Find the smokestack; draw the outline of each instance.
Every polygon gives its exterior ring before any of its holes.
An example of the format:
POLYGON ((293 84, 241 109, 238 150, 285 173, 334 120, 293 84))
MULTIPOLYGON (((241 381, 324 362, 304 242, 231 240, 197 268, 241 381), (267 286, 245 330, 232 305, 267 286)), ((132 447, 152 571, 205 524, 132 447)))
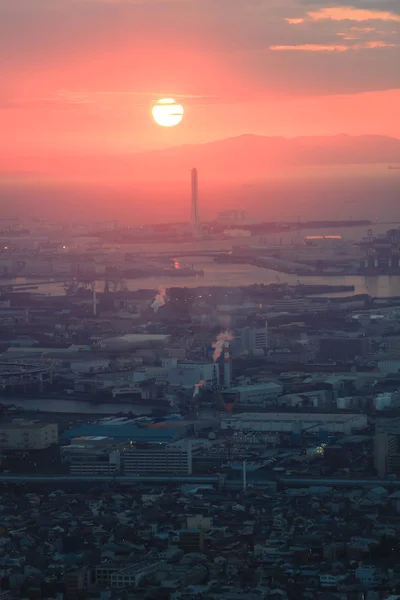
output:
POLYGON ((194 233, 196 236, 200 235, 200 223, 198 209, 198 173, 196 168, 191 169, 191 221, 194 233))
POLYGON ((243 461, 243 466, 242 470, 243 478, 243 491, 245 491, 247 487, 247 478, 246 465, 246 461, 243 461))
POLYGON ((93 316, 96 317, 97 315, 97 305, 96 288, 96 283, 93 283, 93 316))
POLYGON ((231 387, 231 364, 230 359, 229 344, 225 342, 224 349, 224 385, 227 389, 231 387))

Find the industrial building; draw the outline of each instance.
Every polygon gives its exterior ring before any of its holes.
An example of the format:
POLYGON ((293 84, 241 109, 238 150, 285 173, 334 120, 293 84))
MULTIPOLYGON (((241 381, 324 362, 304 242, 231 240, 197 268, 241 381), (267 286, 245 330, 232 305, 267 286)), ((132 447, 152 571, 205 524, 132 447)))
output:
POLYGON ((42 450, 58 443, 58 428, 57 424, 49 424, 30 421, 17 421, 10 423, 4 423, 0 425, 0 448, 10 450, 42 450))
POLYGON ((72 444, 76 443, 78 447, 74 452, 85 451, 85 447, 100 448, 103 444, 110 445, 107 440, 113 444, 110 450, 120 451, 121 445, 130 445, 142 444, 148 447, 159 444, 169 444, 201 432, 209 432, 218 428, 220 422, 215 418, 189 420, 181 419, 168 419, 164 421, 157 421, 147 426, 138 426, 131 422, 109 423, 90 423, 69 429, 63 433, 64 439, 72 444))
POLYGON ((225 401, 242 405, 263 406, 277 400, 278 397, 282 395, 283 391, 283 386, 278 382, 273 381, 264 383, 239 386, 232 387, 228 390, 224 391, 223 396, 225 401))
POLYGON ((101 341, 100 346, 103 349, 118 352, 125 351, 131 348, 140 347, 149 347, 153 348, 154 346, 162 347, 170 342, 170 336, 162 334, 128 334, 120 336, 107 338, 101 341))
POLYGON ((318 432, 322 430, 333 433, 350 434, 354 431, 362 429, 368 425, 367 416, 362 414, 345 414, 317 413, 299 413, 241 413, 227 417, 221 422, 221 428, 242 431, 266 431, 299 433, 306 430, 309 434, 314 431, 318 432))
POLYGON ((135 443, 139 442, 151 444, 152 443, 167 443, 176 439, 179 434, 174 429, 165 427, 154 429, 150 429, 146 427, 139 427, 130 423, 126 424, 104 424, 90 423, 84 425, 72 428, 64 432, 65 439, 73 440, 74 438, 87 437, 95 437, 99 436, 113 439, 117 443, 135 443))
POLYGON ((83 436, 71 440, 71 444, 66 446, 62 446, 60 451, 61 457, 61 461, 69 466, 69 473, 76 475, 90 475, 99 474, 108 475, 119 474, 121 470, 121 456, 120 451, 126 444, 117 443, 111 438, 100 436, 83 436))
POLYGON ((156 384, 161 386, 186 387, 192 388, 202 380, 205 386, 211 386, 214 380, 219 381, 219 372, 214 363, 198 362, 180 362, 176 359, 172 358, 162 360, 162 366, 150 367, 144 367, 136 369, 133 374, 133 381, 138 382, 148 380, 153 380, 156 384))

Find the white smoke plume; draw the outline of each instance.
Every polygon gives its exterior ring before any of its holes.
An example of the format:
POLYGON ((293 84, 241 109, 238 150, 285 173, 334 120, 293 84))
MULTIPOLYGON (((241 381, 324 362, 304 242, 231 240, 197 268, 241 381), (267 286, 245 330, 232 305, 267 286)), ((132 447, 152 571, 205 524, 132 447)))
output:
POLYGON ((223 350, 224 344, 233 340, 232 332, 228 331, 227 331, 220 333, 217 337, 214 348, 213 357, 213 361, 216 362, 220 357, 223 350))
POLYGON ((156 314, 157 312, 161 306, 165 305, 165 301, 166 291, 164 288, 160 288, 151 306, 156 314))
POLYGON ((200 389, 204 385, 204 381, 202 379, 198 382, 200 383, 195 383, 193 393, 193 398, 195 398, 199 395, 200 389))
POLYGON ((203 387, 204 383, 204 381, 202 380, 198 382, 200 383, 195 384, 193 395, 193 398, 197 397, 199 393, 201 387, 203 387))

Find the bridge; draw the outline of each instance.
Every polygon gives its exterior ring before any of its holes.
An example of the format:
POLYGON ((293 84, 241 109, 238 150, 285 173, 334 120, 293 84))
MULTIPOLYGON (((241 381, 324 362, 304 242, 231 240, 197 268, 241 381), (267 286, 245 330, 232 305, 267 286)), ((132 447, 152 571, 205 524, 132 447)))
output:
POLYGON ((33 364, 13 361, 14 362, 0 362, 0 388, 4 389, 8 387, 13 392, 15 388, 23 388, 25 391, 28 387, 37 386, 41 392, 42 391, 44 382, 52 380, 51 365, 49 364, 43 364, 37 363, 33 364))

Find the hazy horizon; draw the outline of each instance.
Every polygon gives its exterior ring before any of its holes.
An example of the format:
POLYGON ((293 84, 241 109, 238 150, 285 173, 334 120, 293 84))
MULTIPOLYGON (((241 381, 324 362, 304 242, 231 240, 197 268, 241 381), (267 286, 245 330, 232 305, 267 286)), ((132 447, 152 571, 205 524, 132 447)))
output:
MULTIPOLYGON (((206 221, 214 219, 221 210, 246 208, 251 218, 267 221, 291 220, 296 221, 299 213, 304 220, 333 219, 362 219, 391 221, 398 219, 398 194, 400 186, 400 170, 387 170, 387 165, 361 165, 356 169, 353 165, 343 168, 320 168, 320 175, 315 174, 318 168, 298 169, 297 175, 290 178, 282 171, 276 176, 263 181, 240 183, 234 185, 209 183, 200 178, 199 210, 201 220, 206 221)), ((188 181, 141 187, 127 184, 117 187, 108 185, 81 185, 69 183, 57 184, 28 181, 23 184, 19 181, 12 184, 0 183, 4 216, 21 216, 23 220, 37 217, 57 220, 82 221, 116 219, 132 224, 190 221, 190 189, 188 181)))

